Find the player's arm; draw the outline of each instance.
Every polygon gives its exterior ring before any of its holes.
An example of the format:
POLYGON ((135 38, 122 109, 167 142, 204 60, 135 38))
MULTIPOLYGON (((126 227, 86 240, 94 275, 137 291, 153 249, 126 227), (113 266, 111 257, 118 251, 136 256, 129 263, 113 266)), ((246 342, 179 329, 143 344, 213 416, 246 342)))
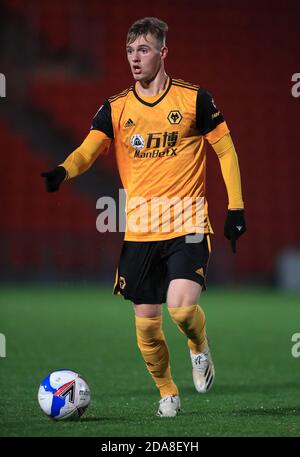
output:
POLYGON ((244 204, 242 196, 240 171, 237 154, 231 137, 230 133, 228 133, 222 137, 222 138, 211 144, 219 159, 220 164, 223 178, 226 186, 228 197, 228 210, 244 209, 244 204))
POLYGON ((246 230, 246 226, 244 214, 244 203, 242 198, 241 181, 238 159, 230 133, 228 133, 216 142, 211 144, 219 159, 223 178, 226 186, 228 197, 228 209, 227 216, 224 227, 224 234, 227 239, 231 241, 232 251, 236 253, 236 241, 246 230))
POLYGON ((91 130, 81 145, 68 156, 63 163, 59 165, 54 169, 50 171, 41 173, 41 177, 45 178, 46 190, 49 192, 53 192, 59 189, 61 183, 65 180, 73 178, 87 171, 101 153, 102 154, 107 153, 113 138, 113 131, 111 117, 110 105, 107 100, 100 108, 93 119, 91 130))
POLYGON ((246 230, 246 226, 244 214, 244 204, 242 196, 241 181, 238 159, 227 125, 221 113, 216 106, 213 99, 209 93, 203 89, 199 89, 197 100, 197 125, 202 134, 212 146, 219 158, 222 174, 228 194, 228 210, 224 228, 224 234, 226 238, 230 240, 233 252, 236 252, 236 241, 246 230))
POLYGON ((99 155, 107 152, 111 143, 111 139, 106 136, 102 131, 92 130, 88 135, 80 146, 66 158, 64 162, 60 166, 66 170, 66 175, 65 179, 73 178, 87 171, 98 157, 99 155))

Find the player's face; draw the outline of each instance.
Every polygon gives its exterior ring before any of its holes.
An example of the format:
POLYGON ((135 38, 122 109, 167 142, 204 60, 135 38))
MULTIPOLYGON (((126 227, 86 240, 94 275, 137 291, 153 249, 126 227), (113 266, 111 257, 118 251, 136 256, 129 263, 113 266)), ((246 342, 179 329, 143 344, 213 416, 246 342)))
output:
POLYGON ((167 54, 167 49, 164 45, 162 48, 156 38, 149 33, 146 37, 140 36, 133 42, 127 45, 127 56, 133 76, 136 81, 143 81, 148 82, 154 79, 161 67, 163 61, 167 54))

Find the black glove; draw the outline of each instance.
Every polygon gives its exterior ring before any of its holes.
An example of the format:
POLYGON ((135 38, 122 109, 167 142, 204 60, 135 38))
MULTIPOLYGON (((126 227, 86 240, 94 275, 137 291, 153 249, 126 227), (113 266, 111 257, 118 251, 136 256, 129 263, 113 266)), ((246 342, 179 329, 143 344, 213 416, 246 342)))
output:
POLYGON ((65 178, 66 175, 66 171, 64 167, 60 166, 59 166, 52 170, 53 171, 45 172, 41 173, 41 177, 45 178, 45 184, 47 193, 48 192, 53 192, 58 190, 60 185, 65 178))
POLYGON ((244 215, 244 209, 239 209, 237 210, 228 210, 227 216, 224 227, 224 235, 227 239, 231 241, 231 246, 233 253, 236 253, 236 241, 246 230, 246 225, 244 215))

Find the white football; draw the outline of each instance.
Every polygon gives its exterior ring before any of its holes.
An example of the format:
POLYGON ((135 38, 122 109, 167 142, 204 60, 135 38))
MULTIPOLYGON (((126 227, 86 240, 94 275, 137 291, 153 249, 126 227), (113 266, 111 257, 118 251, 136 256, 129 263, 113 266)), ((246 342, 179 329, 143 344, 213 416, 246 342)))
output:
POLYGON ((55 420, 69 419, 79 419, 89 405, 91 395, 89 387, 86 381, 76 372, 67 369, 63 369, 49 373, 41 383, 38 392, 38 401, 41 408, 48 417, 55 420))

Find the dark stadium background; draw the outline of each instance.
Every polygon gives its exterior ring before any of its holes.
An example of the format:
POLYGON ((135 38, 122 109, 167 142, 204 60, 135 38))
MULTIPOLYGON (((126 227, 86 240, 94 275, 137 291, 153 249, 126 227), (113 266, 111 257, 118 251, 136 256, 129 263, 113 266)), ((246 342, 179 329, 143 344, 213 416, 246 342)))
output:
POLYGON ((92 117, 105 99, 129 86, 132 82, 124 48, 127 29, 133 21, 146 15, 157 15, 169 23, 167 71, 172 76, 201 85, 212 92, 229 125, 239 157, 248 226, 248 232, 238 245, 238 254, 234 259, 222 234, 227 202, 226 192, 214 151, 209 149, 207 185, 211 220, 216 233, 209 281, 276 281, 276 262, 283 249, 299 247, 300 219, 298 172, 300 168, 299 100, 291 95, 291 76, 299 71, 300 51, 298 40, 299 7, 296 2, 240 2, 234 1, 198 2, 194 1, 152 2, 150 9, 145 2, 101 1, 8 1, 2 2, 1 23, 1 72, 6 75, 7 95, 0 103, 1 150, 2 154, 1 172, 1 277, 6 280, 90 280, 111 279, 118 258, 122 234, 100 234, 95 230, 96 199, 104 195, 115 196, 120 185, 112 151, 109 157, 99 158, 90 172, 62 187, 61 192, 51 195, 44 193, 40 171, 54 167, 83 140, 89 130, 92 117))
MULTIPOLYGON (((1 190, 0 205, 1 222, 0 251, 1 284, 15 293, 24 286, 45 285, 60 286, 105 284, 112 287, 123 235, 118 233, 99 234, 96 229, 96 200, 102 196, 117 197, 120 184, 112 149, 108 156, 99 158, 86 174, 62 186, 60 192, 46 194, 40 173, 57 165, 82 142, 89 130, 92 117, 104 100, 128 87, 132 82, 125 51, 125 39, 128 28, 136 20, 145 16, 157 16, 169 24, 167 43, 169 48, 166 68, 169 75, 205 87, 212 93, 228 124, 239 156, 248 230, 238 243, 236 256, 231 253, 229 244, 223 235, 223 225, 227 209, 227 196, 218 161, 214 151, 207 146, 208 161, 207 184, 210 217, 215 233, 208 275, 208 286, 213 290, 214 286, 238 289, 243 286, 281 288, 299 288, 300 211, 299 186, 300 98, 292 95, 293 75, 300 72, 299 24, 300 8, 298 1, 192 1, 113 1, 108 2, 92 0, 39 1, 3 0, 0 5, 0 72, 6 76, 6 97, 0 98, 0 186, 1 190)), ((287 329, 287 346, 295 329, 287 329)))

